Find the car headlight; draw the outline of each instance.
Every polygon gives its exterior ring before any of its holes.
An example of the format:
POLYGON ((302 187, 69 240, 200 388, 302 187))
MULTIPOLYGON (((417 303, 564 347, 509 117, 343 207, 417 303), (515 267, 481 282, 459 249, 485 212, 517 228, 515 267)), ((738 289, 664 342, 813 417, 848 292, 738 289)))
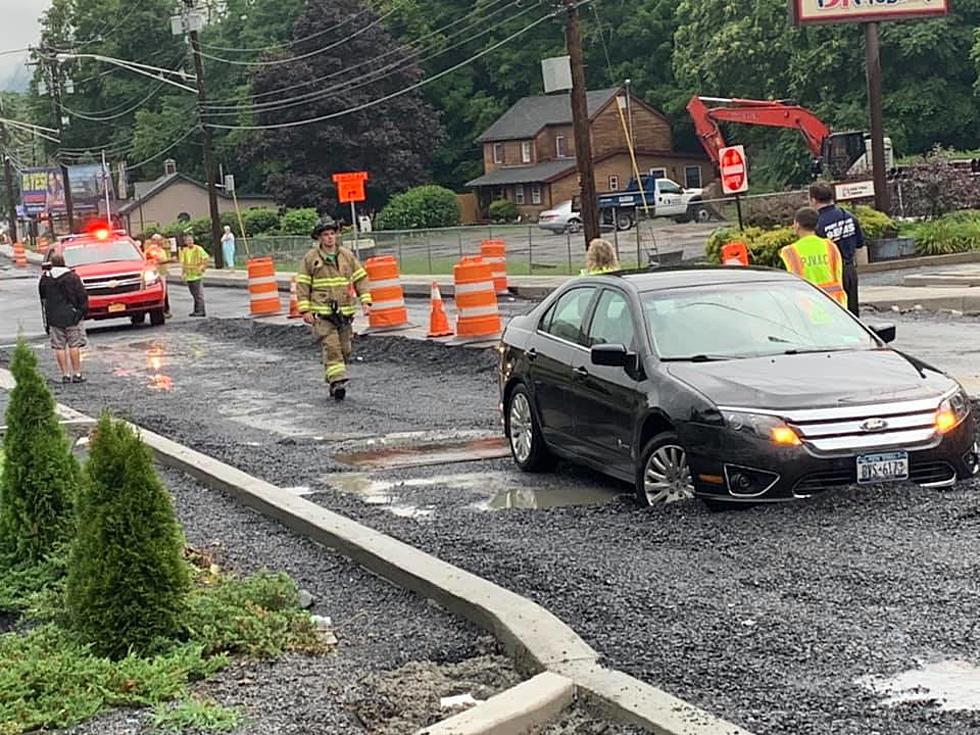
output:
POLYGON ((942 401, 936 413, 935 420, 935 426, 938 434, 947 434, 962 423, 970 413, 970 402, 968 397, 961 388, 942 401))
POLYGON ((726 425, 729 429, 736 432, 752 434, 759 438, 784 446, 797 446, 801 444, 801 440, 795 431, 779 418, 774 416, 744 412, 724 412, 724 417, 726 425))
POLYGON ((144 281, 146 285, 151 285, 159 280, 159 272, 155 269, 149 269, 144 272, 144 281))

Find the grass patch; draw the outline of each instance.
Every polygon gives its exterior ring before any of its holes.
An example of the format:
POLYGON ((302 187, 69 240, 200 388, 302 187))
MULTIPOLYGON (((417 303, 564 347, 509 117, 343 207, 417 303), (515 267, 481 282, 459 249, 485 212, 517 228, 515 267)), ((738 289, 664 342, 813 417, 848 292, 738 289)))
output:
POLYGON ((224 707, 213 700, 191 696, 172 706, 158 705, 154 710, 152 723, 158 730, 168 733, 182 733, 185 729, 202 730, 217 732, 230 732, 238 728, 243 723, 243 718, 237 710, 224 707))

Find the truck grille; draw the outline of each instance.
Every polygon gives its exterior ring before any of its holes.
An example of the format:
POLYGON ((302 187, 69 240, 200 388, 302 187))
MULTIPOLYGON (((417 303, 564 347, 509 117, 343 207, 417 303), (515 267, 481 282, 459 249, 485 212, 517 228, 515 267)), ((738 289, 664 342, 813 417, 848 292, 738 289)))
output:
POLYGON ((106 277, 94 277, 82 279, 89 296, 105 296, 129 293, 140 291, 143 286, 142 273, 128 273, 106 277))

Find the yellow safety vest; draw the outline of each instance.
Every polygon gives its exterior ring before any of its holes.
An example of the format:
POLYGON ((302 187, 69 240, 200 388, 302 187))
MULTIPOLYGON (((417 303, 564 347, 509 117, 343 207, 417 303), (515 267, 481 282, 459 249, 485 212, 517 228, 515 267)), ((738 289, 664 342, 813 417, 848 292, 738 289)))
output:
POLYGON ((199 245, 194 245, 187 247, 183 247, 179 252, 179 259, 182 269, 182 276, 184 281, 189 282, 201 280, 207 267, 209 260, 209 256, 206 250, 199 245))
POLYGON ((580 274, 581 276, 590 275, 598 275, 616 272, 620 269, 613 267, 603 267, 605 268, 587 269, 581 269, 580 274))
POLYGON ((847 308, 847 296, 843 286, 843 262, 838 248, 833 241, 814 235, 809 235, 780 250, 780 256, 788 271, 819 287, 843 306, 847 308))

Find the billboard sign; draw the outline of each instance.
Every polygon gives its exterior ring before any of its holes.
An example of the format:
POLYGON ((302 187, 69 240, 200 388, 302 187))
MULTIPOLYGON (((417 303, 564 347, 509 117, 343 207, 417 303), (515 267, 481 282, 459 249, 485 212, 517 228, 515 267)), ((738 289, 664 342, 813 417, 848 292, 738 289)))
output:
MULTIPOLYGON (((35 215, 45 212, 57 215, 66 213, 64 182, 60 167, 26 168, 21 173, 22 204, 28 214, 35 215)), ((99 212, 99 204, 104 201, 106 185, 111 178, 101 164, 87 164, 68 167, 74 208, 76 212, 99 212)))
POLYGON ((791 18, 794 24, 799 25, 827 23, 852 23, 918 19, 948 15, 951 0, 789 0, 791 18))

